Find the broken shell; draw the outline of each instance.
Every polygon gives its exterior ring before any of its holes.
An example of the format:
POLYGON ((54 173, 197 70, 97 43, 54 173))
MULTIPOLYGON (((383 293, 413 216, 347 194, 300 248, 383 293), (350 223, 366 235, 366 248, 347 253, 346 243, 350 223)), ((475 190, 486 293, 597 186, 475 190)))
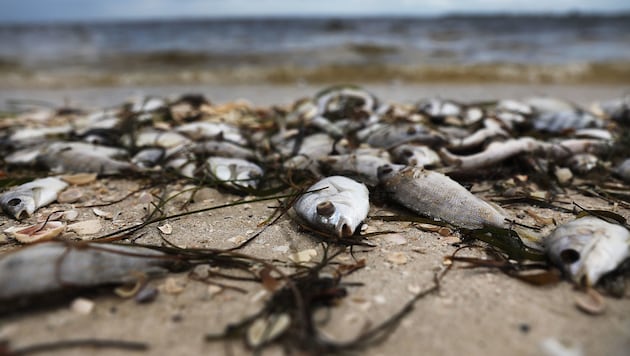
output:
POLYGON ((67 226, 67 230, 75 233, 79 235, 89 235, 98 233, 102 227, 101 223, 99 219, 95 219, 91 220, 88 220, 75 223, 67 226))
POLYGON ((272 315, 267 318, 259 318, 255 321, 252 324, 247 331, 247 341, 250 346, 255 348, 273 340, 285 332, 290 325, 291 320, 289 315, 286 312, 278 315, 272 315))
POLYGON ((311 261, 313 257, 317 256, 317 251, 314 249, 306 249, 289 255, 288 258, 295 263, 303 263, 311 261))
POLYGON ((167 223, 167 224, 162 225, 157 227, 161 232, 167 235, 169 235, 172 233, 172 229, 173 230, 171 225, 167 223))
POLYGON ((92 301, 88 299, 82 298, 76 298, 71 304, 70 309, 74 312, 79 314, 86 315, 90 314, 94 308, 95 303, 92 301))
POLYGON ((164 282, 160 287, 160 288, 164 293, 171 294, 179 294, 183 292, 185 288, 185 287, 184 283, 180 280, 170 277, 169 276, 164 282))
POLYGON ((63 204, 68 203, 73 203, 78 201, 83 197, 83 193, 80 189, 76 188, 71 188, 62 192, 58 195, 57 200, 58 202, 63 204))
POLYGON ((109 220, 113 218, 113 213, 96 208, 93 208, 93 212, 95 215, 109 220))
POLYGON ((60 177, 62 180, 70 184, 75 185, 83 185, 88 184, 96 180, 98 174, 94 173, 78 173, 80 174, 69 175, 65 175, 60 177))
POLYGON ((403 252, 393 252, 388 255, 387 258, 388 261, 398 265, 406 264, 408 262, 408 258, 406 254, 403 252))
POLYGON ((77 219, 79 214, 78 211, 74 210, 68 210, 70 211, 65 211, 62 216, 62 219, 68 221, 73 221, 77 219))
POLYGON ((27 226, 17 226, 9 228, 4 231, 6 234, 22 243, 31 243, 48 240, 58 236, 65 230, 66 224, 59 221, 49 221, 27 226))
POLYGON ((606 309, 606 303, 603 297, 595 289, 589 288, 586 292, 586 296, 582 297, 576 297, 575 300, 576 307, 580 310, 588 314, 593 315, 599 315, 604 313, 606 309))

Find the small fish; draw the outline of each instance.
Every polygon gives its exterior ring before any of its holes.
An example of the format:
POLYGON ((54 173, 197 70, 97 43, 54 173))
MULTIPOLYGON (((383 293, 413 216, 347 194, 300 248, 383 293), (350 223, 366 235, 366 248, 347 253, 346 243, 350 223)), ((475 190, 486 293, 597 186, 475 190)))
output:
POLYGON ((443 135, 428 128, 421 124, 408 123, 388 124, 377 123, 357 132, 357 138, 361 141, 373 147, 388 149, 402 144, 411 142, 429 145, 435 145, 443 143, 445 139, 443 135))
POLYGON ((331 176, 321 180, 309 188, 309 191, 317 191, 305 194, 298 199, 294 205, 295 212, 309 224, 316 228, 332 233, 341 238, 351 236, 367 216, 369 208, 369 193, 365 185, 343 176, 331 176))
POLYGON ((614 270, 623 262, 630 257, 630 231, 622 226, 607 222, 599 218, 591 216, 587 216, 559 226, 544 240, 545 249, 551 261, 558 266, 576 283, 591 286, 595 286, 602 276, 614 270))
POLYGON ((378 168, 379 178, 384 187, 391 195, 392 199, 409 209, 423 215, 435 218, 461 228, 472 229, 478 229, 489 226, 503 228, 508 227, 506 215, 485 201, 475 196, 454 180, 443 174, 416 167, 406 167, 399 165, 385 165, 378 168))
POLYGON ((211 173, 214 177, 228 186, 236 188, 249 188, 256 189, 258 186, 258 180, 262 177, 264 173, 262 168, 255 164, 246 160, 236 158, 212 157, 206 160, 211 173))
POLYGON ((127 283, 135 280, 134 274, 140 273, 149 274, 157 274, 166 272, 165 267, 172 262, 167 259, 158 258, 164 253, 148 248, 109 244, 82 244, 77 248, 61 242, 44 242, 0 256, 0 300, 10 300, 48 293, 61 291, 65 288, 84 288, 113 283, 127 283))
POLYGON ((26 183, 0 195, 0 206, 6 213, 18 220, 30 216, 39 208, 47 205, 56 200, 59 193, 67 187, 68 184, 57 178, 50 177, 35 180, 31 182, 26 183))

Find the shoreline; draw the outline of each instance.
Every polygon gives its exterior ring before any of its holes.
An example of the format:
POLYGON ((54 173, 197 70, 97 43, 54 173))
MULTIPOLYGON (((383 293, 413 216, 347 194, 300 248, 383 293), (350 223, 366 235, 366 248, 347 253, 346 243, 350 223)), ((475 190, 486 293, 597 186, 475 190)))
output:
MULTIPOLYGON (((219 85, 215 84, 195 84, 189 85, 138 86, 85 87, 46 89, 38 88, 24 89, 0 88, 0 111, 10 111, 13 102, 36 100, 48 103, 52 106, 75 105, 85 108, 97 108, 117 105, 134 96, 148 96, 177 97, 184 94, 193 93, 204 94, 211 102, 218 103, 240 100, 245 100, 257 106, 288 105, 302 97, 311 96, 329 85, 301 84, 290 85, 246 84, 219 85)), ((356 83, 386 101, 412 103, 424 98, 438 97, 451 99, 463 102, 468 102, 501 99, 515 99, 533 96, 550 96, 569 100, 585 107, 596 101, 612 99, 622 97, 630 93, 630 84, 608 85, 524 84, 495 83, 459 84, 448 83, 422 84, 388 83, 356 83)))

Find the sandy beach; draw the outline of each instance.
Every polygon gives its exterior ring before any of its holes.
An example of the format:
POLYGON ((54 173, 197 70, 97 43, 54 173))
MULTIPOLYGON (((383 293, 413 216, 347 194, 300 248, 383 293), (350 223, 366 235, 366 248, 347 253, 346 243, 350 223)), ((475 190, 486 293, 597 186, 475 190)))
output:
MULTIPOLYGON (((630 290, 621 298, 605 297, 606 309, 602 315, 588 315, 575 308, 576 298, 584 298, 585 294, 566 281, 547 287, 532 286, 489 268, 467 269, 457 262, 441 281, 439 291, 421 298, 386 340, 359 352, 366 355, 397 355, 412 354, 441 355, 540 355, 549 350, 544 345, 558 343, 580 355, 627 355, 630 348, 630 290)), ((150 347, 145 353, 79 348, 50 352, 55 355, 82 355, 89 351, 95 354, 199 355, 250 354, 242 340, 205 342, 205 334, 222 332, 225 327, 260 309, 269 294, 260 284, 225 282, 245 290, 216 289, 192 280, 186 272, 150 281, 161 291, 155 301, 143 305, 117 296, 109 288, 81 295, 94 302, 93 311, 83 314, 70 309, 72 298, 49 306, 44 299, 37 307, 0 318, 0 340, 7 340, 13 349, 39 343, 73 339, 110 339, 144 342, 150 347)), ((390 204, 372 205, 367 222, 370 230, 397 232, 368 238, 375 248, 362 247, 340 253, 335 262, 352 265, 355 260, 365 259, 366 267, 346 277, 348 295, 338 304, 317 316, 326 335, 335 340, 347 341, 394 314, 417 293, 432 286, 434 275, 446 269, 445 257, 453 254, 461 242, 456 231, 444 236, 434 232, 423 231, 414 224, 403 222, 383 222, 369 216, 397 214, 402 210, 390 204)), ((312 95, 323 87, 312 85, 252 85, 202 85, 155 87, 112 87, 61 89, 0 89, 0 110, 10 108, 11 100, 36 99, 55 104, 91 108, 117 105, 132 95, 176 96, 186 93, 202 93, 214 104, 244 99, 256 106, 286 105, 301 97, 312 95)), ((629 85, 601 85, 429 84, 408 84, 394 83, 363 86, 384 101, 411 103, 426 97, 441 97, 466 102, 545 95, 566 99, 584 106, 598 100, 617 98, 630 92, 629 85)), ((261 202, 192 215, 169 221, 173 229, 167 239, 180 247, 229 248, 260 230, 259 224, 271 214, 273 202, 261 202)), ((286 216, 267 229, 241 252, 269 260, 287 261, 290 254, 308 249, 316 250, 315 262, 324 255, 323 246, 311 233, 303 231, 290 217, 286 216)), ((77 205, 96 203, 112 197, 121 197, 140 186, 141 182, 109 178, 86 185, 84 197, 77 205)), ((141 202, 139 193, 119 203, 102 208, 118 215, 116 223, 104 219, 104 233, 139 222, 146 212, 146 203, 141 202)), ((630 218, 630 210, 611 206, 604 200, 585 196, 568 188, 558 199, 569 209, 573 201, 588 209, 612 209, 626 219, 630 218)), ((240 197, 205 187, 202 196, 186 208, 193 210, 234 201, 240 197)), ((537 214, 560 223, 572 220, 572 214, 518 204, 504 207, 512 216, 523 215, 523 209, 532 209, 537 214)), ((137 233, 135 242, 161 244, 160 233, 155 224, 137 233)), ((73 206, 55 203, 37 212, 29 221, 73 206)), ((186 197, 182 195, 167 206, 167 213, 178 213, 186 197)), ((79 219, 94 219, 92 209, 79 209, 79 219)), ((17 223, 2 214, 0 226, 3 230, 17 223)), ((0 249, 6 251, 16 248, 17 242, 6 239, 0 249)), ((478 180, 470 189, 474 192, 483 192, 487 184, 478 180)), ((478 248, 462 251, 465 256, 484 257, 478 248)), ((279 346, 262 352, 266 355, 283 354, 279 346)), ((177 184, 166 189, 180 192, 187 187, 177 184)), ((531 216, 525 216, 522 222, 534 224, 531 216)))

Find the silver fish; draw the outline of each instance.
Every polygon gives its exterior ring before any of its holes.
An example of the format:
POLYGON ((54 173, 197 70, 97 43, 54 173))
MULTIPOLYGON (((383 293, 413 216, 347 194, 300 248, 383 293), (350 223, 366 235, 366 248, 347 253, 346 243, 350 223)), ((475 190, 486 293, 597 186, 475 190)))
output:
POLYGON ((444 221, 457 227, 469 229, 477 229, 489 226, 503 228, 507 227, 507 216, 484 200, 475 196, 454 180, 443 174, 414 167, 406 167, 399 165, 386 165, 378 168, 379 178, 385 189, 396 202, 422 215, 429 216, 444 221))
POLYGON ((135 171, 138 167, 131 163, 114 159, 107 153, 109 149, 101 146, 86 144, 83 146, 58 144, 60 145, 52 145, 41 152, 37 157, 37 162, 54 172, 58 173, 69 172, 80 172, 97 173, 103 175, 109 175, 135 171))
POLYGON ((602 276, 616 269, 622 262, 630 257, 630 231, 620 225, 610 223, 593 216, 587 216, 559 226, 544 240, 545 249, 551 261, 558 266, 575 282, 579 284, 583 283, 587 286, 594 286, 602 276))
POLYGON ((402 144, 391 150, 391 151, 397 162, 407 165, 421 167, 440 165, 441 160, 437 153, 428 147, 427 146, 407 144, 402 144))
POLYGON ((377 155, 366 153, 360 153, 360 151, 356 153, 340 155, 333 155, 322 158, 318 161, 325 171, 329 173, 348 175, 371 186, 375 186, 379 183, 377 171, 378 167, 392 162, 387 155, 377 155))
POLYGON ((55 201, 59 193, 67 187, 68 184, 57 178, 51 177, 38 179, 31 182, 26 183, 0 195, 0 206, 6 213, 18 220, 32 215, 34 211, 55 201))
POLYGON ((46 242, 5 254, 0 257, 0 300, 8 300, 40 294, 60 291, 68 287, 83 288, 115 283, 126 283, 135 281, 134 273, 159 274, 166 272, 163 267, 171 263, 166 259, 155 258, 165 255, 161 252, 147 248, 108 244, 83 244, 79 247, 73 247, 61 242, 46 242))
POLYGON ((384 148, 388 149, 399 145, 405 143, 413 142, 430 145, 442 143, 445 139, 441 134, 430 129, 421 124, 407 123, 400 123, 396 124, 375 124, 357 132, 357 138, 361 141, 373 147, 384 148))
POLYGON ((241 159, 236 158, 212 157, 206 160, 211 173, 215 178, 223 182, 228 186, 231 186, 237 188, 257 188, 258 184, 258 180, 262 177, 264 173, 261 167, 251 162, 241 159))
POLYGON ((341 176, 331 176, 321 180, 309 188, 309 191, 318 190, 312 193, 307 193, 300 197, 294 205, 295 212, 309 224, 316 228, 333 233, 339 237, 346 237, 351 236, 367 216, 369 208, 369 193, 366 186, 351 179, 341 176))

